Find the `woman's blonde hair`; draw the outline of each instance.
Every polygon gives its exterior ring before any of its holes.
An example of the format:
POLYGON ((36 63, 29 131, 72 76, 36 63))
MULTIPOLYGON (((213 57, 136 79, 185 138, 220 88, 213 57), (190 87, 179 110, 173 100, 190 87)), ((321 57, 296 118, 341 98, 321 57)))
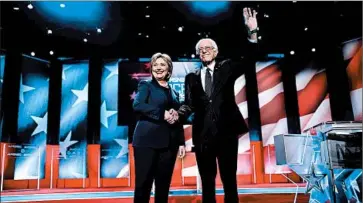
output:
POLYGON ((159 58, 161 58, 167 63, 168 67, 168 74, 165 79, 167 82, 171 78, 173 70, 173 64, 171 59, 170 56, 164 53, 156 53, 151 57, 150 66, 151 64, 150 71, 151 74, 153 78, 154 77, 152 73, 152 71, 153 63, 159 58))

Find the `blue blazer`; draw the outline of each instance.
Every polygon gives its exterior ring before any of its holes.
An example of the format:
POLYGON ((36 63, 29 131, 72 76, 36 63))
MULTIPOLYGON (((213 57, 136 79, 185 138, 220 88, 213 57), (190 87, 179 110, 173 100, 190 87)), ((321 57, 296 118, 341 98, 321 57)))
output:
MULTIPOLYGON (((167 123, 164 119, 165 110, 169 110, 168 108, 169 104, 167 94, 164 87, 160 86, 156 80, 152 80, 150 81, 141 81, 138 86, 138 92, 133 103, 133 109, 138 115, 138 122, 137 122, 133 137, 133 146, 140 147, 162 148, 173 147, 177 147, 185 144, 183 125, 179 122, 172 124, 167 123)), ((172 98, 172 103, 171 107, 177 111, 181 104, 179 100, 179 94, 170 87, 172 98)))

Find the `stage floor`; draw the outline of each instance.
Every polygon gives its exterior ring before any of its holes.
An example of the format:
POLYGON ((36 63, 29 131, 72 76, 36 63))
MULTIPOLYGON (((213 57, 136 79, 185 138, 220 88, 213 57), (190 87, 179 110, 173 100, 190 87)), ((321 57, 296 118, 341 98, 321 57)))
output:
MULTIPOLYGON (((115 202, 132 203, 133 191, 122 188, 93 188, 79 189, 45 189, 21 191, 3 191, 1 194, 1 202, 22 202, 33 203, 37 202, 62 203, 111 203, 115 202)), ((294 202, 295 193, 297 193, 297 202, 301 203, 305 202, 309 202, 309 194, 305 194, 305 184, 299 184, 298 186, 290 184, 273 184, 273 188, 271 184, 263 184, 259 185, 250 185, 239 188, 240 202, 265 203, 289 203, 294 202)), ((201 192, 195 189, 177 188, 171 188, 170 195, 170 203, 197 203, 201 202, 201 192)), ((216 192, 218 202, 223 203, 223 189, 217 189, 216 192)))

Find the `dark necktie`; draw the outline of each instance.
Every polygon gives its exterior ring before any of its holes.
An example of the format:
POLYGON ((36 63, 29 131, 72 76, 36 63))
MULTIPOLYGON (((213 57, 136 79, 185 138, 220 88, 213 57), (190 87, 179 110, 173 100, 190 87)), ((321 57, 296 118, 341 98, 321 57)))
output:
POLYGON ((212 91, 212 79, 210 71, 212 71, 208 68, 206 68, 205 81, 205 91, 208 97, 211 97, 212 91))

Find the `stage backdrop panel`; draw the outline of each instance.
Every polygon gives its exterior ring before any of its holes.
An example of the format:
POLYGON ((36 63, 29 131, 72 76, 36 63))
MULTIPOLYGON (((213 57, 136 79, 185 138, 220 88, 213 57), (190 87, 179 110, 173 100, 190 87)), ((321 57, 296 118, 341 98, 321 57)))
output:
POLYGON ((87 177, 87 121, 88 97, 88 86, 89 64, 87 60, 78 62, 63 64, 62 69, 61 112, 59 141, 60 152, 59 157, 59 178, 64 179, 83 178, 87 177))
POLYGON ((130 174, 129 167, 128 133, 128 126, 118 126, 117 118, 118 108, 118 88, 119 86, 118 81, 119 59, 114 61, 105 63, 102 70, 101 87, 101 97, 100 118, 101 126, 100 133, 101 155, 100 159, 101 167, 100 165, 101 170, 100 175, 101 178, 129 178, 130 174))
POLYGON ((325 67, 320 67, 315 61, 311 61, 295 75, 298 100, 298 104, 300 120, 301 132, 322 122, 323 122, 332 120, 330 103, 328 91, 327 75, 326 72, 325 67))
POLYGON ((344 59, 346 66, 346 70, 350 86, 350 94, 353 111, 355 121, 362 121, 362 39, 356 39, 343 43, 343 53, 344 59))
POLYGON ((287 121, 285 109, 285 104, 284 91, 282 79, 282 72, 277 60, 268 60, 266 61, 261 61, 256 63, 256 71, 258 90, 259 106, 260 110, 261 122, 262 140, 264 148, 264 169, 266 174, 274 174, 289 173, 292 171, 286 166, 280 166, 276 165, 276 161, 274 143, 274 136, 276 135, 288 133, 287 126, 287 121))
POLYGON ((15 180, 35 179, 40 178, 44 178, 46 141, 47 137, 48 109, 49 83, 50 63, 47 61, 24 55, 23 54, 22 61, 19 93, 18 114, 18 140, 20 141, 19 145, 24 153, 20 153, 16 158, 14 176, 15 180))
POLYGON ((1 109, 2 109, 2 91, 3 91, 2 89, 4 76, 5 62, 5 55, 0 55, 0 142, 2 138, 2 131, 3 117, 3 113, 1 109))

